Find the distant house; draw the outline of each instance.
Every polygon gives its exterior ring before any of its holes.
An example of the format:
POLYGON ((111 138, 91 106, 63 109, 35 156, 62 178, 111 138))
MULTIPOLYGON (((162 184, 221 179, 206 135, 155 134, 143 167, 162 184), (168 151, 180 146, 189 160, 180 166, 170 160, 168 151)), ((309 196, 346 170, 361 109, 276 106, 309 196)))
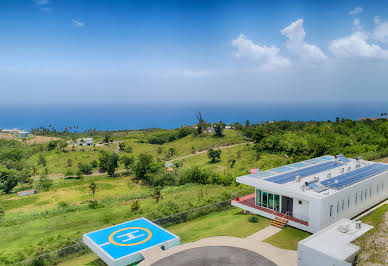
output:
POLYGON ((170 168, 174 167, 174 164, 172 163, 166 162, 165 165, 166 168, 170 168))
POLYGON ((78 139, 77 142, 77 146, 93 146, 93 139, 91 138, 80 138, 82 139, 78 139))
POLYGON ((18 130, 17 135, 18 133, 19 137, 29 137, 29 132, 22 130, 18 130))
POLYGON ((18 195, 18 197, 26 196, 28 195, 32 195, 37 193, 36 189, 30 189, 32 190, 21 191, 17 193, 18 195))
POLYGON ((206 131, 208 133, 215 133, 215 129, 211 126, 212 127, 208 127, 206 131))
POLYGON ((12 129, 5 129, 1 130, 1 133, 6 133, 15 134, 19 136, 20 137, 29 137, 30 133, 24 130, 20 130, 16 128, 12 129))

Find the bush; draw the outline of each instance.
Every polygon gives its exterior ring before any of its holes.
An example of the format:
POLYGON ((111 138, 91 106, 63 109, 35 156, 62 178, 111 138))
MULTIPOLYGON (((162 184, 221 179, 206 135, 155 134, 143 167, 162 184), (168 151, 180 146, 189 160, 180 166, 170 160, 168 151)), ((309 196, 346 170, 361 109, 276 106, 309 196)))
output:
POLYGON ((61 208, 65 208, 69 206, 69 204, 67 202, 61 201, 58 203, 58 207, 61 208))
POLYGON ((93 160, 90 165, 91 165, 92 168, 96 168, 98 165, 98 164, 97 160, 93 160))
POLYGON ((257 223, 258 222, 258 218, 259 217, 252 215, 248 217, 248 221, 251 223, 257 223))
POLYGON ((172 201, 167 201, 159 204, 158 209, 158 210, 161 214, 165 216, 169 216, 173 214, 178 213, 180 210, 179 205, 176 203, 172 201))
POLYGON ((98 206, 98 202, 95 200, 90 200, 88 203, 88 207, 91 209, 96 209, 98 206))
POLYGON ((92 167, 92 166, 86 163, 84 163, 80 162, 78 165, 79 170, 82 174, 86 174, 86 175, 91 173, 92 167))
POLYGON ((136 200, 132 201, 131 205, 131 209, 132 213, 135 213, 140 212, 141 207, 140 202, 139 200, 136 200))
POLYGON ((49 180, 46 175, 42 175, 42 177, 41 175, 37 184, 38 191, 39 190, 47 191, 52 185, 52 181, 53 182, 50 178, 49 180))

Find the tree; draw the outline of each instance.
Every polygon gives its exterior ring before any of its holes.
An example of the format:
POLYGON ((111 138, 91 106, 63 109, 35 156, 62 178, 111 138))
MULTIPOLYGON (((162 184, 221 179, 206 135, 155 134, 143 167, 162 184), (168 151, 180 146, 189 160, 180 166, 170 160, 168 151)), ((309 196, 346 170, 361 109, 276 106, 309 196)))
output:
POLYGON ((94 201, 94 198, 97 187, 97 185, 92 181, 90 185, 89 184, 90 193, 91 191, 92 201, 94 201))
POLYGON ((47 178, 47 175, 41 175, 38 182, 37 187, 37 188, 41 190, 46 191, 52 186, 52 180, 47 178))
POLYGON ((112 136, 107 133, 106 133, 104 137, 103 142, 106 143, 112 142, 113 138, 112 140, 112 136))
POLYGON ((115 170, 118 166, 118 162, 119 158, 117 154, 113 152, 110 152, 102 151, 99 158, 100 162, 100 168, 107 171, 107 172, 110 176, 114 176, 115 170))
POLYGON ((126 144, 124 142, 120 142, 119 145, 120 150, 124 151, 126 148, 126 144))
POLYGON ((0 190, 1 190, 5 193, 9 193, 17 184, 18 182, 15 176, 15 172, 4 167, 0 167, 0 190))
POLYGON ((137 178, 142 179, 147 179, 147 175, 151 167, 152 162, 153 164, 153 159, 152 155, 151 155, 143 153, 138 156, 137 161, 134 167, 134 170, 137 178))
POLYGON ((67 161, 67 166, 70 167, 72 166, 72 160, 69 158, 67 161))
POLYGON ((121 159, 121 161, 124 165, 125 168, 128 173, 130 172, 130 170, 133 166, 135 159, 134 161, 134 157, 123 156, 121 159))
POLYGON ((251 126, 251 124, 249 120, 247 120, 245 124, 246 129, 247 128, 251 126))
POLYGON ((17 176, 18 184, 19 182, 21 186, 23 190, 24 188, 24 184, 32 184, 31 172, 31 168, 28 166, 26 166, 26 167, 22 169, 23 170, 19 172, 17 176))
POLYGON ((88 165, 90 164, 80 162, 78 165, 78 167, 82 174, 86 174, 86 175, 90 173, 92 169, 91 165, 88 165))
POLYGON ((67 146, 68 145, 66 141, 59 141, 57 145, 57 146, 59 150, 59 151, 63 152, 67 146))
POLYGON ((161 188, 160 186, 156 186, 153 193, 153 198, 156 200, 156 204, 158 204, 159 200, 161 200, 163 197, 161 192, 161 188))
POLYGON ((196 115, 198 123, 197 121, 197 134, 200 135, 201 135, 208 125, 205 121, 201 112, 198 112, 196 115))
POLYGON ((216 136, 221 137, 223 136, 223 133, 222 133, 225 128, 226 124, 221 121, 218 123, 214 123, 213 127, 215 131, 216 136))
POLYGON ((42 153, 40 153, 38 159, 38 164, 43 165, 41 166, 46 166, 47 162, 45 158, 42 153))
POLYGON ((221 155, 221 150, 217 149, 219 150, 209 149, 208 153, 208 157, 211 161, 209 162, 214 163, 216 163, 219 159, 220 161, 221 155))

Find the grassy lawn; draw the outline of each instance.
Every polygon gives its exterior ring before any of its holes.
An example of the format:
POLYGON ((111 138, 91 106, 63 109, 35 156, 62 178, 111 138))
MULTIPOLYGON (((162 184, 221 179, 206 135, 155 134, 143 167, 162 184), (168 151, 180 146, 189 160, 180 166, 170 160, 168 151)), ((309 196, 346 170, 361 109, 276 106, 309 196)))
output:
POLYGON ((264 242, 266 242, 272 245, 282 249, 297 250, 297 248, 298 242, 310 236, 311 234, 307 232, 288 226, 287 226, 279 232, 264 240, 264 242))
POLYGON ((14 194, 0 196, 0 205, 4 207, 6 212, 0 221, 0 265, 2 254, 7 258, 15 259, 23 254, 27 257, 39 255, 38 254, 72 244, 73 239, 80 238, 83 233, 123 222, 139 217, 166 216, 164 212, 167 205, 163 203, 171 202, 175 203, 178 209, 174 212, 193 208, 224 200, 232 191, 240 194, 249 193, 250 188, 243 186, 234 186, 187 184, 180 186, 166 187, 162 189, 163 198, 157 206, 151 196, 153 191, 151 187, 133 182, 130 177, 119 177, 113 178, 97 176, 86 178, 82 180, 56 180, 52 188, 46 192, 40 192, 35 195, 19 198, 14 194), (88 201, 90 197, 88 186, 93 179, 98 187, 96 194, 100 207, 94 209, 88 208, 88 201), (131 211, 131 200, 135 198, 140 198, 141 212, 135 213, 131 211), (69 206, 61 207, 59 202, 64 202, 69 206))
MULTIPOLYGON (((168 230, 181 237, 181 243, 193 242, 205 238, 215 236, 227 236, 246 237, 262 229, 270 224, 270 220, 263 217, 259 217, 259 223, 249 223, 248 220, 249 215, 243 214, 242 210, 234 207, 226 210, 212 213, 181 224, 173 225, 165 228, 168 230)), ((90 253, 66 261, 59 265, 95 265, 95 263, 100 261, 95 253, 90 253)))
POLYGON ((361 249, 360 253, 356 256, 356 263, 359 265, 386 265, 388 258, 388 216, 388 203, 383 205, 361 219, 363 223, 365 223, 374 226, 373 228, 354 242, 354 244, 360 247, 361 249))
POLYGON ((248 220, 249 215, 244 214, 242 210, 238 208, 232 208, 227 210, 213 213, 187 222, 167 227, 166 229, 181 237, 182 243, 190 242, 213 236, 227 236, 246 237, 262 229, 270 224, 270 220, 263 217, 259 217, 259 223, 249 223, 248 220))

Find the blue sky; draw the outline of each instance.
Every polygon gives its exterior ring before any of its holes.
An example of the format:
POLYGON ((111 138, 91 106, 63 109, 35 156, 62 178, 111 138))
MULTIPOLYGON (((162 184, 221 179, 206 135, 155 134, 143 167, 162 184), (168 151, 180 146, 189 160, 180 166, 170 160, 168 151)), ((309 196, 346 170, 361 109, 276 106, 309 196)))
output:
POLYGON ((388 1, 157 1, 73 0, 2 0, 0 6, 0 103, 79 103, 184 102, 314 102, 329 101, 333 102, 382 101, 388 102, 388 1))

